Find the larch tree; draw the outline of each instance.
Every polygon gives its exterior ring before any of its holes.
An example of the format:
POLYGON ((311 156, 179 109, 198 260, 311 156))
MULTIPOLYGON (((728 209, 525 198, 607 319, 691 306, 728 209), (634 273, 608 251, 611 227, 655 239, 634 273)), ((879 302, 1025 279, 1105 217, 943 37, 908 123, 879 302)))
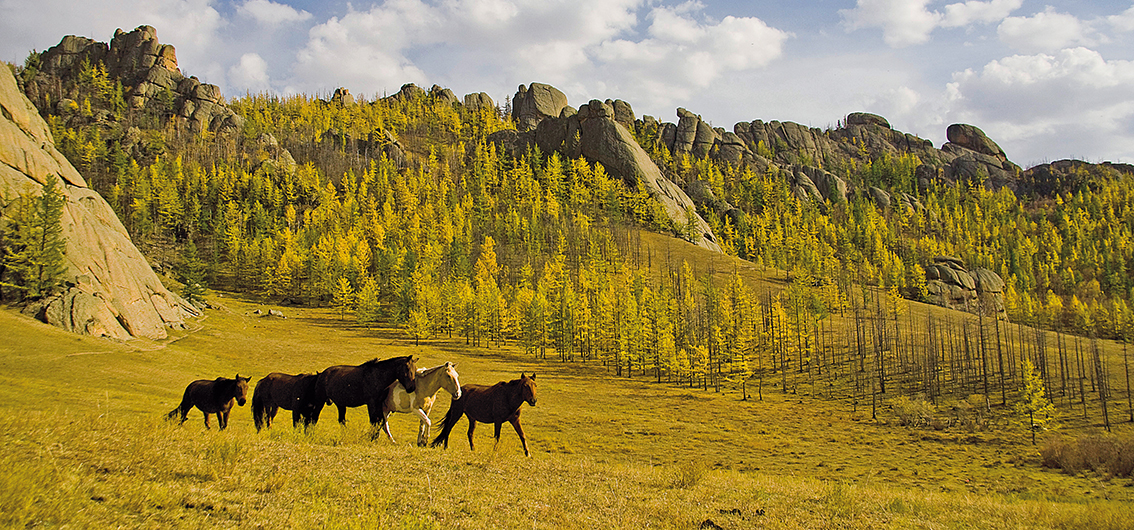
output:
POLYGON ((332 306, 340 311, 340 320, 344 320, 346 310, 351 307, 355 297, 355 292, 349 280, 344 276, 340 276, 333 293, 332 306))
POLYGON ((1046 398, 1043 381, 1030 360, 1025 358, 1022 369, 1024 386, 1021 391, 1020 398, 1016 405, 1016 412, 1022 416, 1026 415, 1028 420, 1027 426, 1031 433, 1031 442, 1035 445, 1035 431, 1048 423, 1055 409, 1052 403, 1046 398))

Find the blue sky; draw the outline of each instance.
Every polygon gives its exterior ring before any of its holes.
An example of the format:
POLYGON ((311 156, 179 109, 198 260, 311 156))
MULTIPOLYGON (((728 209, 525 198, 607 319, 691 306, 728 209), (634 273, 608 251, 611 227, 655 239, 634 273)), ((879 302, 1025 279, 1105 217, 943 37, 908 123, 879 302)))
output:
POLYGON ((865 111, 884 115, 896 129, 926 137, 940 147, 950 123, 970 123, 983 129, 1024 167, 1064 158, 1134 163, 1134 0, 1110 1, 949 0, 687 1, 635 0, 423 0, 350 1, 200 0, 0 0, 0 60, 22 62, 28 51, 50 48, 68 33, 109 41, 115 29, 152 24, 163 43, 174 44, 182 72, 221 86, 229 97, 251 92, 328 94, 340 85, 370 98, 396 92, 402 84, 441 85, 461 94, 484 91, 501 103, 522 83, 547 82, 564 91, 575 107, 591 99, 622 98, 637 112, 676 122, 676 107, 684 107, 723 128, 754 119, 794 121, 818 127, 833 125, 850 112, 865 111))

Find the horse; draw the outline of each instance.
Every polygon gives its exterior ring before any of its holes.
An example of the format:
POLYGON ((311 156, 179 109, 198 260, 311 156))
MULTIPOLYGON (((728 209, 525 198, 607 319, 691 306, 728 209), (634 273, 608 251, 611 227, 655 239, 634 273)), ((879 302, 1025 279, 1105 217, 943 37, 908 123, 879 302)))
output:
POLYGON ((420 419, 419 427, 418 446, 427 445, 431 423, 429 414, 437 393, 441 388, 445 388, 455 399, 459 399, 462 394, 455 363, 447 362, 445 364, 426 369, 419 369, 416 374, 417 388, 415 392, 407 392, 400 382, 391 383, 389 393, 383 405, 383 429, 392 443, 394 442, 388 422, 389 415, 393 412, 416 413, 420 419))
POLYGON ((449 434, 462 415, 467 415, 469 419, 468 437, 470 450, 474 450, 473 437, 476 422, 493 423, 495 427, 494 435, 496 442, 494 449, 499 442, 502 423, 507 421, 513 426, 522 443, 525 455, 530 457, 525 435, 519 420, 520 408, 525 401, 534 407, 536 403, 536 394, 535 373, 528 376, 521 374, 520 379, 497 383, 491 386, 469 384, 462 387, 463 396, 453 400, 451 406, 444 419, 441 433, 432 442, 433 448, 443 443, 447 449, 449 434))
MULTIPOLYGON (((374 359, 357 366, 346 365, 332 366, 322 371, 317 377, 314 400, 320 410, 324 403, 328 405, 335 404, 338 409, 338 420, 340 424, 346 425, 346 408, 367 405, 370 423, 376 426, 382 419, 382 405, 386 399, 391 383, 399 381, 408 392, 416 391, 416 365, 411 355, 383 360, 374 359)), ((379 436, 375 431, 373 438, 379 436)))
POLYGON ((302 418, 305 428, 316 421, 322 408, 314 400, 314 391, 318 373, 291 375, 275 372, 265 376, 256 384, 252 400, 252 410, 254 422, 258 433, 265 426, 270 427, 279 408, 292 411, 293 427, 297 427, 302 418))
POLYGON ((249 378, 237 375, 234 379, 219 377, 214 380, 197 380, 190 383, 185 391, 180 405, 167 415, 167 419, 172 420, 180 413, 181 417, 179 425, 184 423, 190 410, 195 406, 203 412, 205 425, 207 429, 211 428, 209 422, 209 414, 216 414, 220 430, 224 430, 228 424, 229 413, 235 402, 241 406, 245 404, 249 378))

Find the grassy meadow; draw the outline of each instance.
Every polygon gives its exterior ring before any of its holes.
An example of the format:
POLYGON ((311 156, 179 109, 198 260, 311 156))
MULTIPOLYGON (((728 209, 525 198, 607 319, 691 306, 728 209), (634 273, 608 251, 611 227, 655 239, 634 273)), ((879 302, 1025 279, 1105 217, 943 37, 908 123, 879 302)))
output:
MULTIPOLYGON (((14 528, 67 527, 424 528, 1129 528, 1134 506, 1134 480, 1085 473, 1074 476, 1041 467, 1039 452, 1018 426, 998 417, 987 430, 901 428, 882 411, 876 421, 867 407, 780 391, 768 381, 761 400, 742 401, 739 392, 715 392, 615 377, 600 365, 535 360, 513 348, 467 348, 462 339, 427 341, 416 347, 400 330, 360 328, 329 309, 278 307, 288 318, 263 317, 252 312, 276 307, 216 293, 209 298, 219 307, 164 341, 117 342, 69 334, 5 309, 0 317, 0 466, 0 526, 14 528), (416 448, 417 419, 394 414, 391 425, 397 444, 371 439, 364 409, 350 409, 346 428, 336 424, 333 406, 308 433, 291 429, 289 412, 281 411, 272 429, 256 434, 249 405, 234 409, 228 431, 206 430, 196 408, 182 427, 164 419, 191 380, 241 374, 255 381, 272 371, 294 373, 412 353, 422 368, 454 360, 464 383, 490 383, 536 372, 539 403, 521 414, 533 456, 525 459, 516 435, 507 424, 494 451, 491 424, 477 427, 477 452, 469 452, 463 420, 454 430, 448 450, 416 448)), ((431 416, 438 425, 450 401, 443 390, 431 416)), ((1114 412, 1115 432, 1131 434, 1122 412, 1114 412)), ((1094 432, 1095 426, 1069 426, 1067 435, 1094 432)))

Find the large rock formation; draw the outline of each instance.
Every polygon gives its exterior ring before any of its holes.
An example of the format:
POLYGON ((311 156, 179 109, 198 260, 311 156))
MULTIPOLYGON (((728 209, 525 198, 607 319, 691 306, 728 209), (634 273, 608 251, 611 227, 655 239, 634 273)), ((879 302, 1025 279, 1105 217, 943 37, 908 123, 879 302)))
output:
POLYGON ((164 287, 145 259, 133 244, 124 228, 106 201, 87 186, 79 174, 56 149, 47 125, 31 102, 20 92, 9 68, 5 64, 0 71, 0 192, 9 197, 40 193, 42 184, 52 175, 59 176, 67 202, 61 219, 65 241, 66 288, 29 306, 26 310, 44 321, 76 332, 122 339, 134 337, 165 338, 168 326, 183 326, 185 318, 197 313, 193 307, 164 287))
POLYGON ((67 36, 57 45, 42 53, 40 71, 25 87, 26 95, 41 108, 49 108, 48 102, 58 102, 73 96, 64 92, 62 79, 76 79, 84 64, 92 67, 102 62, 110 80, 121 80, 125 91, 126 103, 135 109, 153 108, 163 112, 169 112, 184 120, 192 131, 239 131, 243 126, 243 119, 225 105, 219 87, 202 83, 195 77, 185 77, 178 68, 174 46, 158 42, 156 29, 150 26, 140 26, 132 31, 117 30, 109 45, 85 37, 67 36))
POLYGON ((999 275, 989 269, 979 268, 969 271, 958 257, 939 256, 934 259, 934 263, 925 268, 930 303, 952 309, 1005 317, 1005 312, 1002 293, 1005 284, 999 275))
POLYGON ((547 85, 532 83, 530 88, 521 86, 513 101, 515 108, 524 108, 523 128, 518 126, 519 131, 504 130, 490 135, 489 140, 499 146, 503 152, 515 155, 523 153, 533 142, 545 153, 556 151, 572 158, 581 156, 590 161, 602 164, 610 175, 621 178, 631 186, 640 186, 663 206, 668 217, 681 232, 695 244, 717 252, 722 251, 709 225, 697 212, 696 206, 683 189, 662 175, 661 171, 637 142, 633 135, 619 119, 627 122, 633 118, 633 110, 624 102, 606 102, 593 100, 576 111, 568 105, 561 92, 547 85), (556 108, 557 117, 549 115, 556 108))
POLYGON ((523 132, 533 130, 543 119, 548 118, 558 117, 563 109, 568 106, 568 99, 561 91, 550 85, 539 83, 532 83, 528 86, 520 85, 512 101, 512 114, 518 131, 523 132))

